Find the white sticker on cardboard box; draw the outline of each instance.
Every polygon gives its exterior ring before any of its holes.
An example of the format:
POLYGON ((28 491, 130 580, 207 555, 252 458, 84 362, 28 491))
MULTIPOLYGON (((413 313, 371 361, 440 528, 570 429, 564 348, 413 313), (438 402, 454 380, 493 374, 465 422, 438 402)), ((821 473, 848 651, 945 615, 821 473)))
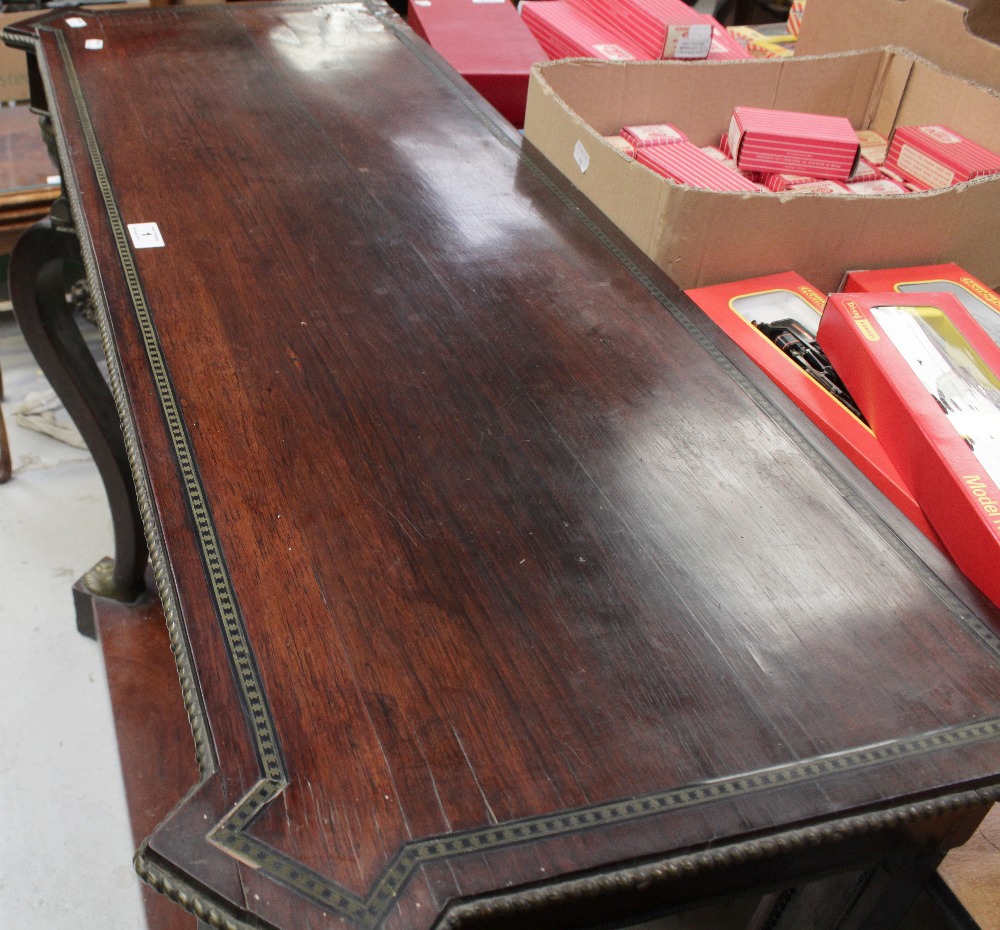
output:
POLYGON ((61 184, 61 175, 55 174, 56 175, 46 176, 46 184, 51 185, 57 185, 61 184))
POLYGON ((579 139, 574 146, 573 156, 581 172, 584 173, 588 170, 590 162, 590 157, 583 145, 579 139))
POLYGON ((156 223, 139 223, 137 224, 128 224, 128 229, 132 240, 133 246, 138 249, 163 247, 165 243, 156 223))
POLYGON ((83 18, 76 16, 66 18, 66 25, 72 28, 81 28, 86 26, 87 22, 83 18))
POLYGON ((103 40, 99 39, 87 39, 85 42, 85 48, 89 50, 101 50, 104 46, 103 40))

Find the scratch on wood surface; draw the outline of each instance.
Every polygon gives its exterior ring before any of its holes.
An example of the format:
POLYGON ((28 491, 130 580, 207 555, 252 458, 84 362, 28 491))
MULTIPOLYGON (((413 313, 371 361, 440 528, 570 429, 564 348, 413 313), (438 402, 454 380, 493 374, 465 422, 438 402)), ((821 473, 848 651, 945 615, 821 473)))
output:
POLYGON ((453 723, 450 728, 463 755, 484 803, 490 823, 495 825, 499 822, 492 809, 488 799, 477 776, 476 771, 457 731, 453 723))
POLYGON ((381 509, 393 519, 411 542, 415 544, 416 540, 411 536, 404 525, 404 521, 421 540, 425 538, 418 528, 409 519, 404 516, 402 518, 389 509, 380 501, 366 489, 362 488, 365 494, 381 509))

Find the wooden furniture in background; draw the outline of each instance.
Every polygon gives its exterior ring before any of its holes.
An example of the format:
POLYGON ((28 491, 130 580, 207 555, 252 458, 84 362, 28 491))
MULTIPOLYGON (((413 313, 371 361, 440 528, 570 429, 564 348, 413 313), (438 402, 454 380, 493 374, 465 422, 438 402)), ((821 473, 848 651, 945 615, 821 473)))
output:
MULTIPOLYGON (((79 29, 58 12, 4 34, 29 52, 38 108, 52 113, 77 232, 110 356, 110 372, 203 777, 138 852, 144 879, 212 926, 296 928, 576 928, 641 918, 729 895, 783 890, 767 927, 891 928, 906 913, 948 849, 965 841, 1000 791, 1000 616, 683 295, 557 176, 384 6, 345 2, 87 13, 79 29)), ((66 242, 45 225, 14 253, 15 305, 32 342, 44 345, 58 313, 52 301, 33 299, 45 258, 66 242)), ((116 566, 133 597, 141 587, 141 553, 116 566)), ((125 488, 128 471, 110 446, 97 457, 125 488)), ((140 549, 133 515, 118 508, 118 528, 140 549)), ((122 437, 96 415, 91 444, 122 437)))
MULTIPOLYGON (((0 106, 0 255, 7 255, 19 235, 34 223, 46 217, 60 191, 58 179, 52 177, 55 171, 39 130, 37 117, 25 106, 0 106)), ((10 479, 12 468, 10 449, 2 412, 0 410, 0 484, 10 479)), ((0 400, 3 396, 2 373, 0 375, 0 400)))

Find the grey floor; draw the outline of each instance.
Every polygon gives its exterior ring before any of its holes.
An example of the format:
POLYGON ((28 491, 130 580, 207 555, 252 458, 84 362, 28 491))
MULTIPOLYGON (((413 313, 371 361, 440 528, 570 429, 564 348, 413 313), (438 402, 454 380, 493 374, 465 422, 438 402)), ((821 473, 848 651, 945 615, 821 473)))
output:
POLYGON ((99 646, 76 633, 69 586, 111 548, 111 527, 101 484, 89 453, 15 425, 14 412, 27 393, 47 387, 20 337, 10 313, 0 311, 0 359, 6 392, 3 404, 15 469, 13 481, 0 487, 0 629, 5 667, 0 675, 0 793, 3 814, 0 832, 0 929, 5 930, 136 930, 145 926, 137 882, 131 867, 132 845, 99 646))

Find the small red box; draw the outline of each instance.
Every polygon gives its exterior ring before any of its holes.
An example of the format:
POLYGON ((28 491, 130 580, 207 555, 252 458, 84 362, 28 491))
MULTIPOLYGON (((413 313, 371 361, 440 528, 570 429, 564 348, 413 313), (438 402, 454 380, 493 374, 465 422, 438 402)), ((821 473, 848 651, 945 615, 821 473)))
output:
POLYGON ((646 147, 637 150, 636 160, 640 163, 673 181, 706 190, 719 191, 761 191, 760 186, 728 167, 689 142, 684 141, 646 147))
POLYGON ((833 294, 829 299, 820 325, 819 342, 873 428, 879 440, 956 563, 993 603, 1000 607, 1000 351, 954 296, 946 293, 903 294, 890 292, 873 294, 833 294))
POLYGON ((775 192, 780 192, 788 190, 797 185, 813 182, 813 178, 803 175, 783 173, 768 173, 760 176, 760 182, 769 190, 775 192))
POLYGON ((872 181, 850 182, 846 185, 852 194, 867 196, 885 196, 911 193, 906 187, 899 183, 886 177, 881 177, 872 181))
POLYGON ((861 183, 879 180, 879 170, 866 160, 863 155, 859 157, 856 167, 846 183, 861 183))
POLYGON ((844 117, 830 116, 751 107, 735 107, 729 130, 729 144, 741 170, 807 175, 811 178, 844 181, 851 175, 859 159, 860 142, 849 121, 844 117))
POLYGON ((649 59, 681 59, 690 60, 707 58, 711 49, 715 21, 709 16, 695 11, 681 0, 570 0, 573 4, 597 21, 613 34, 621 37, 625 45, 639 49, 642 57, 649 59))
POLYGON ((884 292, 893 291, 905 293, 943 292, 953 294, 993 341, 1000 345, 1000 295, 953 262, 935 265, 873 270, 859 270, 848 272, 842 290, 846 292, 884 292))
POLYGON ((477 3, 472 0, 434 0, 430 3, 410 3, 407 16, 408 24, 455 68, 483 97, 517 128, 523 127, 531 65, 548 57, 510 3, 477 3))
POLYGON ((675 127, 668 124, 649 124, 645 125, 624 126, 619 134, 637 150, 655 145, 671 144, 679 142, 687 141, 687 136, 675 127))
POLYGON ((519 7, 522 19, 546 54, 551 59, 579 57, 624 61, 642 59, 642 53, 635 48, 628 47, 623 39, 565 0, 524 0, 519 7))
POLYGON ((839 195, 851 193, 850 188, 843 182, 832 180, 816 180, 814 179, 797 182, 789 186, 788 190, 803 193, 832 194, 839 195))
POLYGON ((931 125, 927 126, 900 126, 893 131, 885 166, 922 190, 940 189, 980 177, 1000 173, 1000 156, 943 126, 931 125))
POLYGON ((940 543, 922 511, 870 428, 812 378, 754 326, 753 322, 772 322, 791 317, 814 334, 820 325, 820 315, 826 298, 799 275, 788 272, 781 274, 690 290, 686 293, 779 387, 916 526, 936 544, 940 543))

